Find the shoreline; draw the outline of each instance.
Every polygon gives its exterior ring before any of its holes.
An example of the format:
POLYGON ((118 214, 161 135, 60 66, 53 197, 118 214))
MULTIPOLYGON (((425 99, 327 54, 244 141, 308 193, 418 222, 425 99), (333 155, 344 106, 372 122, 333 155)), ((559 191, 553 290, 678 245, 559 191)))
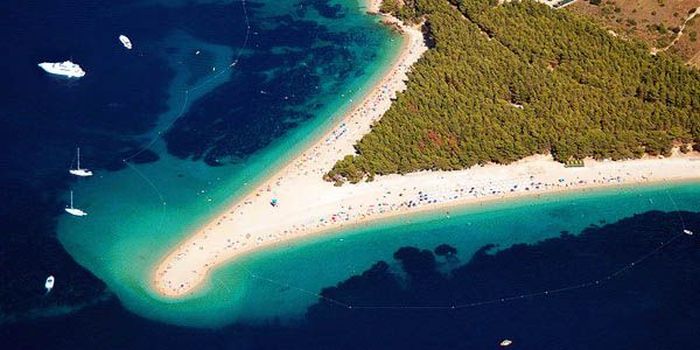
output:
MULTIPOLYGON (((360 0, 360 4, 364 3, 367 13, 383 17, 379 20, 385 25, 396 24, 400 30, 403 41, 399 53, 392 61, 386 71, 380 74, 375 83, 356 96, 357 100, 350 103, 341 117, 324 132, 307 142, 307 147, 303 148, 298 154, 291 156, 289 160, 274 167, 269 173, 253 183, 246 184, 253 189, 233 199, 232 204, 222 211, 231 213, 245 203, 250 203, 250 196, 261 192, 275 182, 279 184, 279 180, 291 170, 296 164, 305 162, 306 153, 315 149, 322 145, 324 140, 334 136, 337 129, 344 126, 346 122, 365 108, 368 100, 378 94, 395 98, 397 92, 405 90, 405 74, 409 68, 427 49, 423 43, 423 37, 419 27, 415 28, 403 26, 399 20, 393 17, 378 13, 381 0, 360 0), (396 80, 397 75, 399 85, 392 89, 386 88, 388 80, 396 80), (420 38, 419 52, 415 52, 417 41, 420 38), (405 64, 409 58, 413 62, 405 64)), ((163 266, 171 260, 173 255, 178 249, 197 236, 201 231, 185 238, 184 242, 170 250, 157 264, 150 283, 161 296, 178 296, 167 292, 161 285, 162 279, 158 275, 163 266)), ((338 160, 353 151, 354 140, 340 156, 338 160)), ((214 222, 220 220, 223 215, 219 214, 203 226, 208 227, 214 222)), ((372 121, 378 119, 384 112, 380 112, 372 121)), ((369 131, 370 124, 366 124, 366 130, 362 135, 369 131)), ((323 182, 322 173, 316 177, 323 182)), ((398 82, 393 81, 394 85, 398 82)))
MULTIPOLYGON (((382 21, 392 23, 402 30, 404 38, 400 53, 380 79, 363 93, 360 101, 353 103, 333 127, 306 149, 259 182, 252 191, 241 197, 219 215, 184 240, 160 260, 153 273, 152 284, 159 295, 171 298, 185 297, 194 293, 203 286, 211 270, 236 258, 283 243, 403 215, 443 210, 447 208, 553 193, 629 184, 700 179, 700 154, 677 155, 662 159, 644 159, 616 162, 587 161, 587 166, 582 168, 566 168, 545 155, 535 155, 509 165, 485 165, 457 171, 425 171, 411 174, 379 176, 375 181, 337 187, 321 178, 337 160, 354 153, 354 145, 389 108, 396 93, 405 89, 406 74, 427 49, 420 28, 407 27, 391 17, 384 16, 382 21)), ((379 1, 367 0, 368 10, 376 9, 379 1)))
MULTIPOLYGON (((692 184, 700 184, 700 174, 696 177, 675 179, 665 179, 651 180, 647 182, 627 183, 613 183, 595 186, 568 188, 548 192, 530 193, 524 193, 508 197, 490 197, 484 198, 480 201, 470 201, 448 202, 432 207, 425 207, 407 212, 391 212, 361 221, 351 223, 337 227, 331 227, 321 230, 314 231, 290 240, 275 241, 253 250, 246 251, 220 264, 224 265, 234 259, 243 259, 253 255, 278 248, 284 244, 299 243, 305 243, 328 233, 339 233, 360 228, 367 228, 380 223, 388 222, 399 217, 406 218, 409 224, 414 219, 421 220, 420 216, 446 214, 449 219, 451 214, 460 215, 464 211, 487 205, 494 205, 518 202, 523 202, 529 199, 552 198, 556 196, 579 194, 588 194, 616 189, 620 190, 636 188, 657 186, 661 184, 673 185, 692 184)), ((438 217, 431 217, 427 220, 434 220, 438 217)))

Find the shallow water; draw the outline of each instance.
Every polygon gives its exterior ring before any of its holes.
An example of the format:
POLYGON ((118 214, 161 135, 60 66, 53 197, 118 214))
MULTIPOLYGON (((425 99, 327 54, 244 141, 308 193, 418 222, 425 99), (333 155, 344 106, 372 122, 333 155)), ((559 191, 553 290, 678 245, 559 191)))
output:
MULTIPOLYGON (((167 306, 145 294, 126 296, 146 319, 127 312, 114 297, 73 312, 70 316, 38 318, 0 328, 0 336, 11 343, 64 348, 87 347, 116 348, 277 348, 299 349, 410 348, 417 344, 438 348, 466 347, 489 348, 504 338, 514 339, 520 348, 614 349, 625 343, 635 348, 672 349, 690 346, 699 305, 692 296, 699 287, 697 238, 680 233, 684 227, 698 232, 700 217, 700 183, 658 185, 549 196, 451 211, 449 219, 441 212, 397 220, 317 238, 256 254, 217 272, 210 289, 198 298, 167 306), (431 250, 441 243, 455 247, 458 253, 451 259, 437 258, 436 265, 425 258, 425 251, 405 252, 400 259, 393 253, 403 246, 431 250), (615 278, 599 286, 579 288, 575 286, 610 276, 615 278), (449 305, 488 303, 455 311, 449 305), (518 295, 536 295, 503 303, 497 300, 518 295), (405 306, 429 306, 441 308, 424 310, 400 309, 405 306), (373 306, 369 309, 348 310, 345 305, 373 306), (388 271, 377 267, 378 261, 388 261, 388 271), (571 288, 548 296, 542 291, 571 288), (76 329, 91 336, 75 336, 76 329), (559 237, 567 229, 572 235, 559 237), (483 250, 494 243, 497 249, 483 250), (168 325, 172 322, 193 327, 168 325), (161 318, 168 323, 148 320, 161 318), (396 290, 405 287, 407 295, 396 290), (48 337, 36 337, 37 331, 48 337), (384 310, 384 306, 400 308, 384 310)), ((124 288, 137 291, 138 285, 124 288)))
POLYGON ((143 288, 146 274, 161 255, 182 237, 280 165, 339 118, 363 88, 375 81, 397 52, 402 39, 364 13, 358 1, 149 1, 101 2, 80 5, 69 1, 45 3, 4 3, 1 7, 8 21, 1 25, 12 36, 2 44, 5 63, 16 62, 18 68, 8 71, 9 94, 2 95, 2 145, 11 152, 3 163, 2 184, 9 197, 0 213, 10 235, 4 236, 7 261, 3 299, 8 301, 2 310, 24 311, 101 297, 104 286, 75 264, 73 259, 100 279, 129 306, 128 297, 151 293, 143 288), (35 66, 36 62, 65 60, 71 58, 88 72, 81 80, 68 80, 47 75, 35 66), (95 176, 83 179, 70 178, 66 170, 75 164, 75 146, 82 147, 82 165, 95 171, 95 176), (71 290, 56 288, 54 300, 41 299, 43 280, 47 274, 56 274, 58 286, 72 285, 71 290), (75 192, 75 204, 90 214, 81 221, 63 214, 69 188, 75 192), (135 47, 126 51, 117 40, 118 34, 128 34, 135 47))
POLYGON ((491 244, 506 248, 514 244, 531 243, 558 236, 563 232, 578 234, 586 227, 615 222, 633 215, 653 210, 670 211, 700 211, 700 183, 687 183, 604 189, 582 193, 558 194, 449 210, 449 215, 443 210, 411 217, 398 218, 338 233, 333 233, 261 252, 241 260, 215 274, 213 286, 222 283, 237 292, 242 287, 240 314, 249 322, 279 317, 299 317, 311 304, 316 302, 321 289, 367 269, 377 260, 388 259, 394 251, 404 246, 411 246, 431 249, 443 243, 448 243, 456 248, 462 256, 469 256, 482 247, 491 244))
MULTIPOLYGON (((59 217, 58 238, 69 253, 105 283, 131 311, 160 320, 192 325, 217 325, 231 318, 218 312, 237 306, 237 293, 227 294, 216 291, 186 302, 175 302, 157 296, 149 286, 151 270, 167 251, 205 220, 218 212, 238 194, 244 193, 339 117, 362 88, 372 83, 392 60, 401 42, 400 38, 357 9, 352 2, 336 6, 318 1, 306 4, 286 3, 264 4, 250 2, 229 4, 242 12, 235 43, 225 39, 226 31, 216 32, 188 23, 188 18, 159 42, 156 48, 175 75, 168 89, 167 111, 159 116, 152 130, 140 137, 143 146, 124 156, 126 167, 72 184, 79 206, 90 213, 87 218, 59 217), (139 156, 153 152, 159 160, 145 164, 135 164, 139 156), (212 36, 208 43, 196 38, 202 31, 212 36)), ((211 8, 204 13, 217 13, 211 8)))
MULTIPOLYGON (((322 291, 370 268, 378 260, 386 260, 394 272, 403 273, 391 254, 406 245, 428 250, 446 242, 458 249, 460 259, 468 259, 484 245, 495 244, 504 251, 515 244, 540 242, 566 231, 577 234, 591 225, 603 225, 655 210, 668 212, 662 227, 677 230, 682 226, 679 210, 700 212, 700 183, 664 184, 542 196, 396 218, 287 244, 247 256, 216 271, 205 288, 191 298, 174 301, 157 296, 149 287, 150 272, 159 259, 176 243, 326 130, 391 61, 401 43, 400 38, 365 14, 356 1, 148 1, 102 2, 79 6, 69 1, 0 4, 0 11, 10 20, 0 26, 10 34, 0 47, 7 54, 0 60, 18 67, 7 72, 8 93, 0 96, 0 141, 9 156, 2 160, 2 189, 7 197, 0 206, 4 235, 0 236, 1 293, 0 336, 17 348, 59 347, 152 348, 154 341, 162 347, 189 348, 196 346, 253 348, 271 324, 283 324, 265 345, 286 343, 285 335, 301 332, 322 291), (36 61, 72 58, 89 72, 83 80, 71 81, 49 77, 34 66, 36 61), (87 179, 70 178, 65 170, 74 163, 75 146, 81 146, 84 164, 97 174, 87 179), (70 189, 75 191, 77 206, 90 212, 86 218, 69 217, 62 213, 70 189), (130 36, 136 48, 126 52, 115 39, 120 32, 130 36), (42 283, 48 274, 56 275, 56 289, 45 297, 42 283), (34 337, 38 329, 48 337, 34 337)), ((583 332, 620 319, 607 314, 575 326, 583 332)), ((550 276, 555 283, 574 283, 564 272, 550 276)), ((620 290, 635 290, 637 281, 620 281, 620 290)), ((439 265, 444 273, 467 261, 439 265)), ((577 296, 595 298, 595 292, 582 291, 577 296)), ((419 320, 420 315, 408 314, 405 320, 419 320)), ((669 324, 687 321, 681 314, 669 324)), ((389 322, 376 327, 393 327, 389 322)))

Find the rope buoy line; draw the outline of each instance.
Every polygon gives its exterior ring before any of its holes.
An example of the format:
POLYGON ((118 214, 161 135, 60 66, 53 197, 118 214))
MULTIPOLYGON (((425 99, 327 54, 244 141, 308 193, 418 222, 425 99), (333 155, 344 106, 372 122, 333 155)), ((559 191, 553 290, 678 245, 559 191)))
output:
POLYGON ((215 79, 232 71, 239 61, 244 51, 247 47, 250 37, 251 27, 246 5, 246 0, 240 0, 241 3, 246 29, 242 46, 239 49, 234 59, 227 65, 225 69, 213 74, 195 86, 183 91, 184 97, 179 113, 170 122, 166 127, 159 131, 157 133, 149 142, 134 153, 124 158, 122 161, 126 163, 135 157, 139 155, 155 144, 162 136, 166 132, 173 126, 175 122, 181 118, 185 114, 189 101, 189 94, 205 86, 215 79))
POLYGON ((637 259, 627 264, 623 267, 601 278, 581 283, 558 288, 542 290, 536 292, 483 300, 475 302, 461 304, 437 305, 355 305, 308 290, 256 274, 243 265, 243 268, 250 277, 260 280, 282 287, 293 289, 309 295, 317 297, 334 305, 345 309, 362 310, 446 310, 457 310, 489 305, 493 304, 511 302, 536 297, 548 296, 581 289, 601 286, 620 276, 666 248, 680 237, 686 234, 680 233, 659 244, 659 246, 637 259))
POLYGON ((246 28, 243 44, 239 49, 235 57, 227 67, 217 73, 211 75, 200 83, 193 87, 184 89, 183 94, 183 100, 178 113, 175 117, 146 144, 130 155, 121 160, 123 163, 145 181, 158 197, 161 204, 162 210, 161 218, 156 232, 160 233, 166 220, 167 214, 166 208, 167 204, 163 194, 152 180, 142 172, 129 162, 144 152, 154 145, 185 113, 190 101, 190 93, 199 89, 205 86, 222 75, 228 73, 233 70, 238 63, 245 49, 247 48, 251 31, 251 27, 246 5, 246 0, 240 0, 241 4, 246 28))
MULTIPOLYGON (((657 254, 684 234, 680 233, 663 242, 656 248, 634 261, 600 279, 553 289, 549 289, 536 292, 503 297, 462 304, 436 305, 354 305, 296 286, 259 275, 243 266, 248 275, 253 278, 282 287, 293 289, 306 294, 317 297, 334 305, 345 309, 366 310, 456 310, 526 299, 536 297, 547 296, 585 288, 600 286, 616 278, 653 256, 657 254)), ((163 195, 149 178, 135 167, 129 161, 146 151, 185 114, 190 98, 190 93, 203 87, 220 76, 229 72, 237 65, 244 50, 248 45, 251 28, 246 6, 246 0, 241 0, 246 28, 243 44, 239 49, 235 59, 223 70, 211 75, 205 80, 193 87, 183 91, 184 98, 179 112, 167 126, 160 131, 145 145, 122 160, 128 167, 139 175, 157 194, 163 210, 162 218, 159 225, 160 229, 165 221, 166 211, 166 202, 163 195)), ((679 212, 678 216, 685 232, 685 224, 679 212)), ((678 206, 669 194, 670 199, 678 211, 678 206)), ((222 281, 216 281, 221 285, 226 286, 222 281)))

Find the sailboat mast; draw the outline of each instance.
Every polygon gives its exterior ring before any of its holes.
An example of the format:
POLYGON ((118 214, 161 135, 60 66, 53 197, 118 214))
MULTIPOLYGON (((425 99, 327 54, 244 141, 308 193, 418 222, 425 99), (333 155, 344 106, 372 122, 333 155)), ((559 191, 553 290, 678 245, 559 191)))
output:
POLYGON ((70 194, 70 208, 73 209, 73 192, 71 189, 70 194))
POLYGON ((80 167, 80 149, 78 146, 77 151, 77 168, 79 171, 80 167))

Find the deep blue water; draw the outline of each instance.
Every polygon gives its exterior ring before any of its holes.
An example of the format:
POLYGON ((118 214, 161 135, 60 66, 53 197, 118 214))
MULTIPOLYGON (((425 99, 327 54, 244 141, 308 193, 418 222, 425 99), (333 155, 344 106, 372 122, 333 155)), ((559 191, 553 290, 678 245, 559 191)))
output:
POLYGON ((101 177, 126 168, 125 158, 132 164, 158 162, 164 153, 214 166, 246 164, 250 156, 313 118, 325 107, 326 97, 346 93, 351 81, 365 74, 366 63, 377 59, 382 46, 375 41, 387 39, 388 30, 377 25, 364 32, 352 29, 352 24, 336 30, 327 24, 366 20, 354 0, 341 5, 327 1, 165 1, 5 1, 0 4, 0 31, 5 39, 0 42, 4 81, 0 102, 0 147, 5 150, 0 158, 0 184, 4 199, 0 205, 0 220, 4 234, 0 236, 0 280, 0 309, 4 318, 12 318, 37 308, 58 306, 57 299, 42 298, 36 283, 54 271, 61 271, 62 279, 71 289, 57 291, 59 304, 80 305, 103 295, 106 286, 74 262, 56 240, 56 218, 61 215, 67 190, 80 182, 66 173, 74 161, 75 147, 81 146, 83 162, 101 177), (78 81, 48 75, 35 65, 40 62, 72 59, 88 72, 78 81), (135 47, 129 52, 115 40, 120 33, 130 34, 135 47), (217 65, 220 73, 233 61, 236 65, 227 80, 211 70, 217 65), (164 141, 166 150, 159 149, 153 140, 164 141), (183 99, 188 88, 190 93, 186 104, 183 99), (370 45, 368 49, 352 49, 358 46, 370 45), (205 90, 204 96, 192 97, 205 90))
POLYGON ((504 338, 514 340, 516 349, 692 349, 700 320, 700 303, 696 295, 700 287, 700 240, 680 232, 681 227, 700 227, 700 213, 651 211, 614 223, 591 226, 578 235, 562 232, 560 236, 532 244, 519 244, 500 250, 487 245, 470 257, 459 254, 437 255, 431 251, 435 247, 405 247, 365 271, 321 292, 325 298, 308 308, 304 319, 290 324, 269 323, 254 325, 237 324, 214 330, 200 330, 169 326, 145 320, 126 312, 113 299, 67 316, 37 320, 5 327, 1 336, 23 348, 116 348, 185 349, 189 348, 234 349, 492 349, 504 338), (577 289, 580 284, 595 281, 601 283, 577 289), (499 300, 514 295, 514 300, 499 300))
MULTIPOLYGON (((700 289, 700 252, 697 237, 681 236, 642 263, 599 287, 577 289, 554 295, 453 310, 443 308, 578 284, 608 276, 676 236, 684 226, 700 229, 700 213, 650 211, 615 223, 589 222, 598 226, 573 234, 495 251, 487 246, 476 253, 460 252, 448 258, 432 254, 433 245, 404 248, 329 288, 312 292, 323 294, 297 322, 236 323, 217 330, 180 327, 149 320, 127 311, 98 278, 73 260, 56 238, 56 220, 62 213, 64 193, 78 183, 65 172, 73 161, 74 147, 81 146, 85 162, 102 177, 125 169, 124 157, 134 164, 157 164, 167 155, 216 167, 247 165, 260 152, 290 132, 313 123, 322 109, 336 103, 328 98, 346 93, 354 80, 365 76, 364 66, 378 57, 379 40, 389 38, 386 33, 357 30, 350 26, 336 31, 330 24, 360 21, 355 1, 306 0, 245 2, 231 1, 133 1, 70 1, 7 1, 0 3, 0 49, 5 79, 0 97, 0 191, 4 194, 0 207, 0 338, 1 348, 38 349, 212 348, 217 349, 495 348, 500 338, 512 338, 519 349, 691 349, 700 323, 700 307, 695 296, 700 289), (36 62, 70 59, 82 64, 89 74, 76 82, 49 76, 36 67, 36 62), (207 82, 217 61, 237 62, 228 80, 207 82), (41 286, 46 275, 60 270, 61 288, 44 297, 41 286), (180 114, 182 91, 194 86, 208 89, 180 114), (342 306, 440 306, 432 310, 346 308, 342 306), (115 39, 121 32, 130 34, 136 48, 126 52, 115 39), (163 149, 151 142, 160 130, 163 149)), ((453 238, 470 234, 470 228, 451 227, 444 244, 460 246, 453 238)), ((528 235, 513 228, 512 237, 528 235)), ((440 230, 439 223, 429 234, 440 230)))

